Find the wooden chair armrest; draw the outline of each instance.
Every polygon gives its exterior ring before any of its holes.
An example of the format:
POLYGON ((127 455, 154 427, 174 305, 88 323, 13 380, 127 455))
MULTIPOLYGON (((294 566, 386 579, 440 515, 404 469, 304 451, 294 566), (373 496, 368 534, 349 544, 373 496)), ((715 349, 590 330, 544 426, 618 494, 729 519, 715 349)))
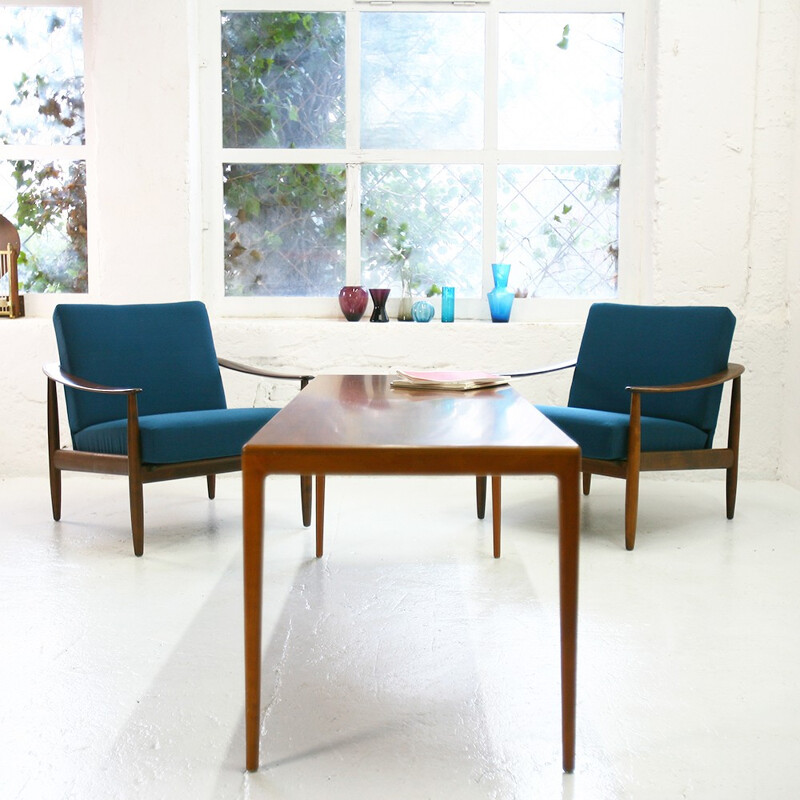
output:
POLYGON ((142 388, 130 387, 111 387, 84 380, 84 379, 71 375, 63 371, 59 364, 52 363, 43 365, 43 371, 49 379, 57 382, 74 389, 104 394, 115 395, 128 395, 140 392, 142 388))
POLYGON ((218 358, 218 362, 221 367, 244 373, 262 377, 289 380, 299 380, 304 387, 315 376, 299 374, 292 374, 269 371, 232 361, 228 359, 218 358))
POLYGON ((565 369, 572 368, 576 365, 576 359, 557 363, 534 369, 530 371, 520 372, 504 372, 502 374, 512 378, 516 378, 532 376, 549 373, 565 369))
POLYGON ((626 389, 631 392, 646 393, 664 393, 688 391, 711 387, 740 377, 745 370, 744 366, 736 363, 729 363, 726 369, 703 378, 692 381, 677 384, 658 386, 627 386, 626 389))

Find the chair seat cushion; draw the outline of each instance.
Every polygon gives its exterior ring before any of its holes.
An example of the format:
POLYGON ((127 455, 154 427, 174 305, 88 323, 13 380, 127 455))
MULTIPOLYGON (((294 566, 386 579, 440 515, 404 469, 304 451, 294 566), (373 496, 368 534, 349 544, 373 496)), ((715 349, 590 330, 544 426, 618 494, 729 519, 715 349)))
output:
MULTIPOLYGON (((198 411, 178 412, 139 417, 142 462, 150 464, 175 463, 240 455, 245 443, 278 412, 277 408, 225 408, 198 411)), ((91 426, 73 435, 73 443, 76 450, 119 455, 127 455, 127 420, 115 420, 91 426)))
MULTIPOLYGON (((538 409, 580 446, 583 457, 607 460, 619 460, 627 458, 629 414, 574 407, 537 406, 538 409)), ((707 448, 708 444, 708 433, 685 422, 641 416, 642 451, 666 451, 707 448)))

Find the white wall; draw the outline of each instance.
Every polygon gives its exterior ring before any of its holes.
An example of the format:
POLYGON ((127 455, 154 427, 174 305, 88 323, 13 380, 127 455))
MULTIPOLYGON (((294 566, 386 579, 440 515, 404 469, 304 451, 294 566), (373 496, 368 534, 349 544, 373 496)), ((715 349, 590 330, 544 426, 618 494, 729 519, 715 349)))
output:
MULTIPOLYGON (((652 226, 643 254, 642 302, 727 304, 739 318, 732 358, 745 364, 742 475, 770 478, 783 477, 800 485, 798 436, 793 418, 800 381, 789 369, 800 353, 800 233, 800 195, 791 176, 800 162, 798 91, 798 8, 795 0, 653 0, 648 45, 649 93, 648 140, 652 188, 640 200, 649 207, 652 226)), ((91 300, 110 302, 183 299, 192 296, 198 281, 201 239, 195 97, 195 0, 95 0, 86 15, 92 43, 87 64, 97 169, 89 189, 95 199, 89 221, 95 247, 90 283, 91 300)), ((583 321, 500 326, 479 322, 374 325, 331 320, 221 319, 213 320, 219 353, 233 358, 308 370, 389 369, 397 365, 514 368, 562 360, 574 354, 583 321)), ((47 299, 28 298, 32 316, 20 321, 0 321, 1 413, 0 474, 43 474, 46 468, 44 389, 40 365, 55 355, 47 299)), ((257 403, 273 394, 282 403, 288 392, 235 376, 227 380, 231 402, 257 403)), ((560 402, 566 398, 568 374, 523 382, 522 391, 536 402, 560 402)))
POLYGON ((93 116, 87 123, 88 144, 95 152, 95 176, 89 188, 94 194, 89 223, 98 269, 90 269, 90 291, 93 300, 108 302, 136 302, 186 299, 190 288, 190 258, 192 238, 198 234, 190 225, 191 193, 200 187, 191 183, 190 123, 194 122, 190 105, 190 38, 195 13, 186 2, 95 0, 87 14, 87 105, 93 116))
POLYGON ((653 297, 656 302, 721 303, 731 306, 738 318, 733 357, 745 364, 748 370, 743 381, 743 472, 766 477, 781 475, 785 430, 781 423, 785 404, 797 403, 784 387, 789 329, 785 298, 788 235, 800 210, 793 190, 792 173, 798 141, 796 63, 798 48, 798 6, 794 0, 719 0, 703 3, 661 1, 658 13, 657 117, 653 259, 653 297))
MULTIPOLYGON (((784 413, 780 425, 781 445, 781 460, 780 473, 782 478, 793 485, 800 486, 800 412, 797 407, 800 396, 800 297, 800 46, 794 52, 794 113, 793 162, 791 170, 787 169, 791 178, 791 190, 786 193, 786 201, 790 209, 788 226, 786 303, 788 311, 788 327, 787 356, 784 369, 774 381, 775 391, 782 393, 784 400, 784 413)), ((786 23, 795 42, 800 41, 800 10, 786 23)))

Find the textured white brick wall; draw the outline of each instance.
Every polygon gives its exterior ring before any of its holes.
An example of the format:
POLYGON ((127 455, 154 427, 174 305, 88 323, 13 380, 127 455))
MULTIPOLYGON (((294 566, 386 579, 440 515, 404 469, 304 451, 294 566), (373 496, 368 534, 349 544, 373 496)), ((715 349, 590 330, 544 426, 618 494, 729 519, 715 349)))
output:
MULTIPOLYGON (((789 209, 785 301, 788 323, 787 357, 783 367, 773 382, 774 390, 782 395, 784 411, 778 433, 780 437, 780 476, 795 486, 800 486, 800 386, 800 295, 800 48, 796 48, 794 54, 794 68, 782 71, 780 76, 783 81, 794 77, 794 90, 789 92, 789 101, 783 112, 786 116, 785 128, 791 128, 791 144, 783 165, 790 187, 786 194, 786 203, 789 209)), ((781 20, 784 25, 784 33, 796 43, 800 40, 800 11, 793 7, 781 20)))
MULTIPOLYGON (((652 190, 640 200, 648 205, 652 227, 642 254, 642 302, 728 304, 739 319, 732 358, 747 365, 744 387, 743 475, 782 478, 800 486, 800 434, 795 420, 800 381, 794 368, 800 355, 800 147, 798 93, 799 27, 797 0, 654 0, 647 58, 650 72, 647 146, 652 190)), ((191 64, 195 47, 191 5, 150 0, 135 5, 96 0, 86 18, 97 46, 88 56, 96 169, 88 187, 98 200, 89 223, 96 238, 96 258, 90 280, 91 300, 111 302, 185 299, 196 285, 200 234, 191 64)), ((400 365, 514 368, 560 360, 573 355, 581 334, 581 322, 494 325, 476 322, 374 325, 331 320, 214 319, 218 353, 237 359, 308 371, 389 370, 400 365)), ((53 299, 29 298, 32 316, 20 321, 0 320, 0 474, 44 474, 46 467, 43 363, 55 356, 49 314, 53 299)), ((284 402, 291 390, 237 376, 225 376, 230 403, 284 402)), ((567 397, 568 374, 523 381, 521 390, 534 401, 559 403, 567 397)))

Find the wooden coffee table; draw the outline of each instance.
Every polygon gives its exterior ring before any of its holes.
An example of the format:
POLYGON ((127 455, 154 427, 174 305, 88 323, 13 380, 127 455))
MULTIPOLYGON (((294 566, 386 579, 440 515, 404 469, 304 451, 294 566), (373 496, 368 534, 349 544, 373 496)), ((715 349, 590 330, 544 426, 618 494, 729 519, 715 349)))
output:
POLYGON ((325 475, 455 475, 492 476, 492 509, 495 557, 500 551, 500 475, 551 474, 558 478, 562 728, 562 761, 564 772, 574 771, 579 521, 579 480, 581 456, 577 446, 510 386, 466 392, 418 390, 391 388, 391 375, 326 375, 317 377, 244 446, 242 460, 243 481, 246 765, 249 771, 258 770, 260 734, 264 483, 268 474, 316 475, 316 556, 323 553, 325 475))

